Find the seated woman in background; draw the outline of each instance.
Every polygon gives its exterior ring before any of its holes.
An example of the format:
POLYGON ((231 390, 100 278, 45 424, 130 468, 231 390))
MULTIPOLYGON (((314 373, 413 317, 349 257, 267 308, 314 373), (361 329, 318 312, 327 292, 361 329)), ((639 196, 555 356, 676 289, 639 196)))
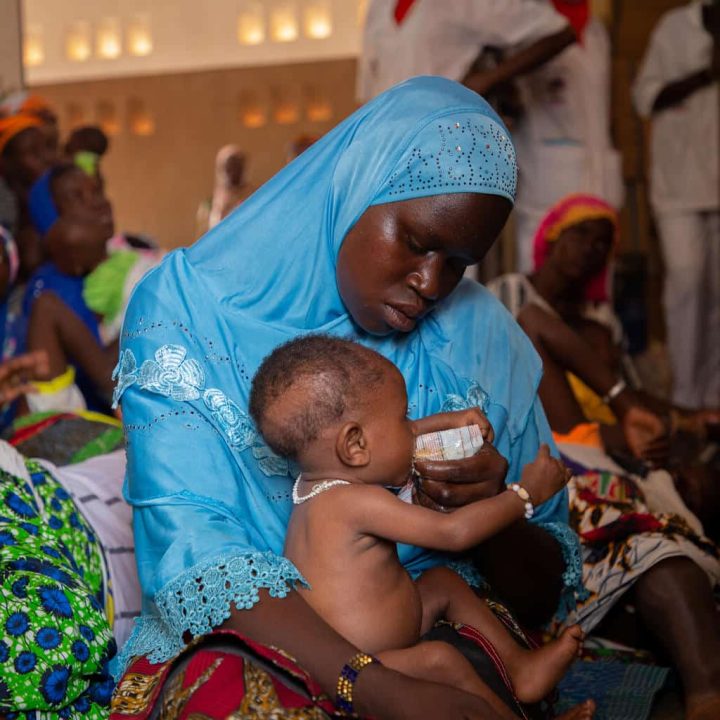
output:
POLYGON ((135 250, 115 236, 112 208, 98 182, 74 165, 60 165, 55 167, 34 184, 30 194, 30 206, 34 223, 43 236, 48 260, 31 279, 26 296, 25 308, 29 317, 28 348, 48 350, 50 366, 46 385, 39 386, 40 392, 28 399, 32 410, 87 408, 110 413, 111 375, 117 356, 117 340, 126 302, 135 283, 161 257, 153 250, 135 250))
POLYGON ((6 386, 6 391, 0 392, 0 431, 11 423, 18 411, 18 402, 29 387, 25 381, 37 378, 47 370, 47 354, 20 355, 24 349, 27 326, 27 320, 22 307, 23 288, 16 283, 19 269, 19 257, 16 244, 11 234, 0 225, 0 368, 3 372, 0 376, 0 385, 6 386), (12 381, 12 385, 3 381, 6 376, 12 381))
POLYGON ((0 221, 13 235, 18 247, 20 263, 19 277, 24 282, 43 261, 41 242, 37 232, 30 221, 28 209, 28 194, 33 183, 56 161, 56 157, 50 154, 42 128, 43 122, 36 117, 18 111, 4 116, 0 110, 0 177, 2 181, 0 188, 0 221))
MULTIPOLYGON (((622 351, 622 329, 610 305, 609 285, 612 254, 618 242, 618 218, 615 210, 599 198, 577 194, 562 200, 551 209, 541 223, 534 239, 535 272, 531 276, 515 273, 504 276, 487 285, 515 316, 534 343, 544 362, 545 371, 540 390, 551 426, 555 432, 568 433, 588 422, 596 422, 605 448, 613 457, 635 469, 639 465, 632 461, 642 435, 665 424, 672 433, 668 456, 668 438, 649 450, 653 459, 678 471, 681 489, 696 490, 699 469, 702 440, 718 428, 720 409, 697 412, 684 411, 640 389, 631 361, 622 351)), ((691 510, 700 513, 714 535, 719 505, 707 491, 699 501, 696 493, 686 493, 691 510)), ((701 486, 711 489, 713 477, 700 477, 701 486)))
MULTIPOLYGON (((489 285, 517 318, 543 359, 545 373, 538 388, 559 448, 576 474, 570 484, 571 523, 583 542, 583 578, 589 594, 570 618, 586 631, 609 632, 620 611, 617 603, 630 589, 640 620, 677 668, 683 681, 688 713, 698 710, 697 717, 714 718, 720 706, 720 664, 711 648, 720 644, 720 622, 710 589, 720 581, 720 566, 717 548, 703 536, 703 526, 679 498, 670 477, 663 471, 654 471, 641 483, 638 472, 645 476, 649 466, 638 458, 660 463, 667 450, 667 436, 662 442, 664 419, 652 410, 662 410, 664 406, 631 389, 620 373, 616 340, 621 336, 608 303, 607 281, 609 260, 617 241, 618 215, 608 204, 591 196, 570 196, 553 207, 540 225, 535 240, 535 273, 528 277, 518 274, 501 277, 489 285), (661 622, 663 606, 674 608, 674 622, 661 622), (612 460, 611 455, 636 471, 627 473, 612 460), (671 590, 681 582, 682 593, 671 590)), ((701 424, 706 417, 677 412, 679 421, 692 427, 701 424)))

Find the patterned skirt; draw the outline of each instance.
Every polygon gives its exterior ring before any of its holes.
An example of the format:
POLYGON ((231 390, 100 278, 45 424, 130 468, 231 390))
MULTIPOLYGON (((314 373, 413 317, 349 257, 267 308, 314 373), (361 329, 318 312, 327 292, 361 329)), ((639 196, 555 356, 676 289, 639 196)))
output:
MULTIPOLYGON (((250 718, 261 720, 328 720, 341 716, 330 699, 317 684, 290 656, 278 649, 256 643, 231 630, 218 630, 191 643, 178 657, 161 664, 152 664, 145 657, 136 658, 130 665, 117 686, 112 703, 110 720, 148 720, 155 717, 182 720, 226 720, 250 718)), ((492 689, 521 719, 536 720, 547 717, 550 705, 525 707, 516 700, 502 662, 487 641, 472 628, 440 622, 426 638, 448 642, 464 654, 492 689)), ((504 609, 491 602, 491 607, 520 642, 525 638, 504 609)))
POLYGON ((570 525, 580 537, 583 550, 583 582, 586 590, 575 611, 564 622, 578 622, 585 632, 590 632, 599 624, 609 611, 643 574, 659 562, 674 557, 687 557, 704 570, 713 586, 720 584, 720 554, 717 547, 702 534, 702 527, 687 509, 675 491, 669 476, 662 496, 657 489, 662 471, 645 479, 623 473, 599 448, 559 442, 558 446, 566 463, 574 473, 569 485, 570 505, 570 525))
POLYGON ((114 684, 106 666, 115 652, 115 644, 106 613, 110 610, 111 597, 102 552, 93 531, 78 511, 65 489, 39 464, 21 457, 3 445, 3 455, 13 454, 0 470, 0 660, 0 715, 7 719, 22 718, 66 719, 107 717, 108 707, 114 684))

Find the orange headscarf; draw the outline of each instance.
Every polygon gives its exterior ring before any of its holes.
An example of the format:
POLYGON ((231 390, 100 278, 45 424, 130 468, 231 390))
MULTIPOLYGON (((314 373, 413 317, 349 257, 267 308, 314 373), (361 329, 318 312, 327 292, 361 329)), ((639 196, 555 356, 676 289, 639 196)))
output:
POLYGON ((21 132, 31 127, 40 127, 43 123, 39 117, 28 114, 19 113, 4 117, 0 117, 0 154, 3 152, 7 144, 16 136, 21 132))
POLYGON ((28 95, 20 106, 20 112, 29 115, 45 115, 49 113, 53 115, 55 114, 48 101, 38 95, 28 95))

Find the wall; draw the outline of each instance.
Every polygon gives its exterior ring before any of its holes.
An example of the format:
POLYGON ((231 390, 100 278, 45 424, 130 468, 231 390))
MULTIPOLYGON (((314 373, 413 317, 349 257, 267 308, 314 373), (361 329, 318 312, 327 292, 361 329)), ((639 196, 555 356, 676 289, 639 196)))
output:
POLYGON ((41 44, 43 59, 27 68, 28 84, 33 85, 125 76, 149 75, 231 67, 269 65, 353 57, 359 52, 361 19, 364 0, 208 0, 204 3, 193 0, 23 0, 26 43, 41 44), (139 26, 150 33, 151 41, 144 56, 134 56, 132 50, 133 30, 139 26), (240 18, 249 18, 254 32, 254 44, 244 44, 239 41, 240 18), (273 40, 272 31, 276 24, 291 34, 283 42, 273 40), (68 42, 76 47, 78 41, 83 48, 81 59, 69 59, 68 42), (107 36, 104 31, 110 31, 112 59, 101 55, 107 36))
POLYGON ((332 61, 144 77, 112 79, 34 87, 58 109, 63 132, 67 131, 75 113, 82 110, 86 120, 94 120, 98 104, 108 103, 117 109, 117 135, 111 138, 111 149, 104 162, 109 194, 114 203, 119 228, 152 234, 167 248, 190 244, 195 238, 195 213, 199 202, 211 194, 214 156, 219 147, 230 142, 240 145, 250 156, 249 174, 252 183, 261 184, 282 167, 290 141, 302 133, 322 134, 355 109, 354 94, 355 60, 332 61), (264 127, 248 128, 242 124, 243 98, 256 95, 259 107, 269 114, 264 127), (153 135, 137 135, 130 131, 133 106, 141 106, 154 123, 153 135), (273 118, 274 108, 282 110, 288 103, 299 110, 300 118, 288 124, 279 124, 273 118), (307 115, 317 97, 323 98, 323 108, 331 114, 326 120, 310 120, 307 115))
POLYGON ((19 0, 0 0, 0 94, 4 91, 19 89, 22 85, 22 71, 20 41, 20 5, 19 0))

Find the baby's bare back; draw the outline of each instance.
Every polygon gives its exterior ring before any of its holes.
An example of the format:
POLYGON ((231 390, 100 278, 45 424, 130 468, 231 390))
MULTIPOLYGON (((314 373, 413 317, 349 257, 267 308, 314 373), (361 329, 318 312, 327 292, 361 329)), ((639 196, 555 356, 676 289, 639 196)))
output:
POLYGON ((350 524, 342 511, 345 499, 341 496, 354 488, 334 488, 294 508, 286 536, 285 554, 298 568, 310 585, 311 590, 300 590, 304 598, 329 625, 360 649, 369 653, 377 653, 390 648, 397 649, 415 644, 419 640, 422 615, 422 607, 416 586, 399 561, 395 544, 378 538, 359 533, 350 524))

